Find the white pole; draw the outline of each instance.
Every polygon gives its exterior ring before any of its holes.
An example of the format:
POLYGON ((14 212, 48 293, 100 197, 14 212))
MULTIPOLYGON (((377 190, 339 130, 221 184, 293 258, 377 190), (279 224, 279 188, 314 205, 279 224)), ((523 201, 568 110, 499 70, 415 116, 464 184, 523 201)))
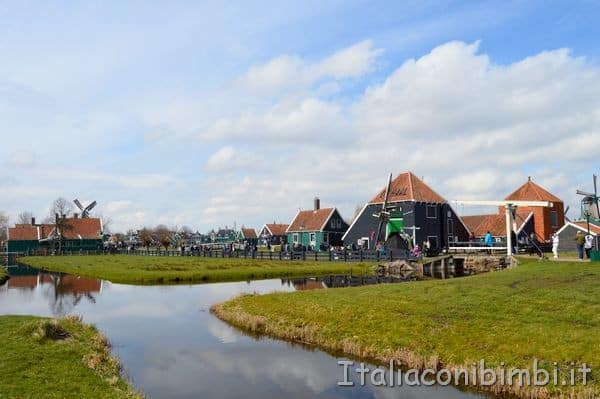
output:
POLYGON ((511 205, 507 204, 505 205, 506 213, 506 218, 507 248, 507 256, 511 256, 512 254, 512 236, 511 238, 512 221, 511 205))

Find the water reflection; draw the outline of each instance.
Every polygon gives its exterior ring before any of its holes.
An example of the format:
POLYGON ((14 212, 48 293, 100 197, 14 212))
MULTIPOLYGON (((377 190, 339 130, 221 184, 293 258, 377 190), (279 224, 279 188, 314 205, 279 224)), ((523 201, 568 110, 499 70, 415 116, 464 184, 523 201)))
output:
MULTIPOLYGON (((220 321, 207 311, 210 306, 242 293, 282 291, 328 286, 324 279, 276 280, 181 286, 129 286, 80 277, 50 273, 38 273, 34 270, 25 268, 10 268, 11 279, 0 290, 0 314, 29 314, 45 316, 82 315, 86 322, 96 324, 111 340, 115 354, 124 362, 126 376, 150 398, 293 398, 426 398, 474 398, 482 395, 466 393, 448 387, 420 388, 416 387, 388 388, 370 386, 349 388, 338 387, 337 382, 341 377, 341 368, 337 363, 337 358, 322 351, 267 338, 252 337, 220 321)), ((342 280, 333 277, 331 283, 342 280)))

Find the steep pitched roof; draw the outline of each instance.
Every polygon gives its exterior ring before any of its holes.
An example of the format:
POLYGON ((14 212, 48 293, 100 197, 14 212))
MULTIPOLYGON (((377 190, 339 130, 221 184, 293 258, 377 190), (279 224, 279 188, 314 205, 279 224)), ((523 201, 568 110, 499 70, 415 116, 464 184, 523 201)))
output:
POLYGON ((508 196, 504 200, 525 201, 541 201, 558 202, 562 202, 562 200, 529 179, 529 180, 508 196))
POLYGON ((66 239, 100 239, 102 232, 101 220, 97 218, 72 218, 68 219, 67 218, 65 223, 67 227, 63 228, 63 237, 66 239))
POLYGON ((331 216, 335 212, 335 208, 324 208, 317 210, 311 210, 299 211, 295 218, 289 226, 286 232, 313 231, 320 231, 331 216))
POLYGON ((17 225, 13 228, 8 228, 8 241, 35 241, 39 240, 39 231, 37 226, 27 225, 17 225))
POLYGON ((243 238, 248 239, 258 238, 257 237, 256 231, 252 228, 241 228, 241 232, 243 236, 243 238))
MULTIPOLYGON (((402 173, 392 180, 388 201, 391 202, 412 201, 419 202, 440 203, 444 203, 447 201, 427 185, 410 171, 402 173)), ((369 203, 382 203, 385 197, 386 187, 384 187, 369 203)))
POLYGON ((288 229, 289 225, 290 224, 265 224, 266 227, 270 233, 274 236, 281 236, 286 234, 286 230, 288 229))

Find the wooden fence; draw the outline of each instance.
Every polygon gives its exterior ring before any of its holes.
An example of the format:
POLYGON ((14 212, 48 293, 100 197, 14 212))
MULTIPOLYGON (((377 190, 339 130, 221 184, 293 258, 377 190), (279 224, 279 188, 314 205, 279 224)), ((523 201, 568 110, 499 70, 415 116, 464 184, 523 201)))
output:
POLYGON ((132 250, 122 249, 107 251, 100 250, 94 251, 64 251, 60 254, 52 254, 45 252, 29 252, 21 255, 40 256, 54 256, 105 255, 118 254, 131 256, 178 257, 222 258, 241 259, 269 260, 290 261, 319 261, 324 262, 328 261, 349 262, 380 262, 400 260, 416 260, 407 250, 389 250, 385 251, 369 250, 348 250, 315 252, 311 251, 276 251, 226 250, 220 249, 200 249, 195 251, 167 250, 151 249, 153 250, 138 249, 132 250))

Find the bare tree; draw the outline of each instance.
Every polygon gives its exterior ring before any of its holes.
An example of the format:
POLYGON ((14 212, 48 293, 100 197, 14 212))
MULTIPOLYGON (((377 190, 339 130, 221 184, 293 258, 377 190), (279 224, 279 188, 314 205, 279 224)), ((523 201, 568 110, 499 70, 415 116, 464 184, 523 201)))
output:
POLYGON ((167 250, 168 248, 171 244, 171 237, 172 233, 171 231, 167 226, 163 225, 158 225, 154 230, 154 234, 155 238, 160 244, 162 246, 167 250))
POLYGON ((152 232, 151 230, 147 228, 143 228, 139 233, 139 239, 143 246, 147 249, 149 249, 149 247, 153 241, 152 232))
POLYGON ((33 213, 28 211, 24 211, 19 214, 17 218, 18 224, 31 224, 32 219, 33 217, 33 213))
POLYGON ((9 223, 9 218, 4 212, 0 212, 0 249, 4 248, 7 238, 7 230, 9 223))
POLYGON ((62 197, 60 197, 55 200, 54 200, 53 204, 51 208, 50 215, 52 218, 56 214, 61 215, 59 216, 66 215, 67 215, 73 212, 73 207, 70 201, 69 201, 62 197))

